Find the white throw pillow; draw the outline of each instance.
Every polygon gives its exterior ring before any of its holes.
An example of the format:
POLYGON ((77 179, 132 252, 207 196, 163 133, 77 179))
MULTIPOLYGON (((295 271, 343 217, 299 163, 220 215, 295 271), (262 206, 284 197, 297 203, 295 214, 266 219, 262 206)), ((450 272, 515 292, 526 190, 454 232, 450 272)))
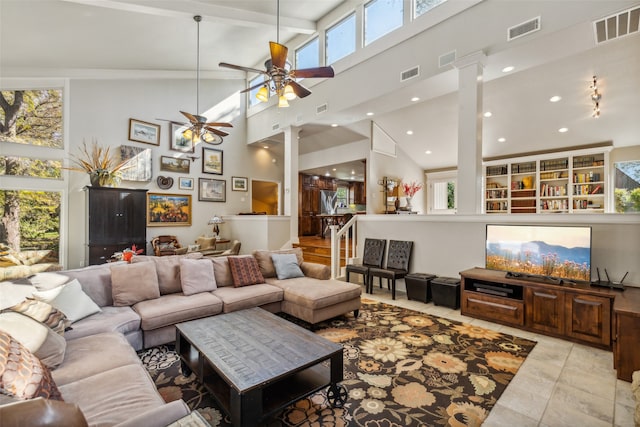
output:
POLYGON ((49 303, 56 308, 64 313, 68 319, 73 323, 86 317, 101 311, 100 307, 83 291, 80 283, 76 278, 66 284, 50 290, 33 292, 33 296, 38 299, 49 303))
POLYGON ((48 290, 58 287, 66 283, 70 280, 69 276, 62 274, 51 272, 41 272, 29 277, 29 280, 39 291, 48 290))

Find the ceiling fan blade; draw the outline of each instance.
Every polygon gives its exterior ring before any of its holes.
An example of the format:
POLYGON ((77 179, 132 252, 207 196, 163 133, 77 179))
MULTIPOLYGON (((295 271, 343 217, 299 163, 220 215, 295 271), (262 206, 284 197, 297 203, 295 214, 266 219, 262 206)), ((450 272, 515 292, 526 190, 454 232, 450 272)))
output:
POLYGON ((181 111, 179 112, 182 114, 193 124, 198 122, 198 120, 195 115, 192 114, 187 112, 181 111))
POLYGON ((289 81, 288 83, 292 88, 294 92, 299 98, 303 98, 311 94, 311 91, 294 81, 289 81))
POLYGON ((231 123, 225 122, 209 122, 205 123, 205 126, 209 126, 224 127, 233 127, 231 123))
POLYGON ((276 68, 284 69, 286 63, 288 51, 287 47, 278 43, 271 41, 270 46, 271 58, 273 66, 278 67, 276 68))
POLYGON ((326 67, 319 67, 294 70, 290 72, 297 78, 332 78, 335 74, 333 69, 330 65, 326 67))
POLYGON ((249 67, 247 67, 226 63, 223 62, 219 63, 220 68, 221 67, 229 68, 237 70, 255 73, 263 74, 267 74, 265 70, 261 70, 249 67))
POLYGON ((228 133, 214 128, 208 126, 204 126, 205 129, 215 134, 223 137, 229 135, 228 133))

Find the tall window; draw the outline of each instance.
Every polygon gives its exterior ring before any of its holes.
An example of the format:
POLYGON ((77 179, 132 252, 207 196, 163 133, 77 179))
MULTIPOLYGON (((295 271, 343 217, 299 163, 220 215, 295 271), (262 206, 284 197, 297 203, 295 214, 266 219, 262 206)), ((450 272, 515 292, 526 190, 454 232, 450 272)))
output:
POLYGON ((63 148, 63 101, 61 89, 46 89, 44 90, 9 90, 0 92, 0 142, 3 154, 0 158, 0 175, 4 176, 2 188, 0 188, 0 243, 17 252, 28 250, 50 250, 47 261, 57 261, 59 256, 61 192, 56 191, 36 191, 27 187, 45 188, 47 184, 38 184, 39 180, 61 179, 61 160, 50 160, 39 158, 51 153, 51 148, 63 148), (26 152, 24 148, 12 144, 26 144, 34 146, 26 152), (24 178, 29 178, 28 185, 21 183, 24 178), (16 152, 25 153, 19 156, 16 152))
POLYGON ((615 182, 615 189, 614 193, 615 201, 615 212, 620 213, 640 213, 640 161, 627 161, 625 162, 618 162, 614 164, 615 170, 614 178, 615 182))
POLYGON ((445 172, 428 174, 427 179, 428 195, 428 213, 433 214, 454 214, 457 207, 457 197, 456 193, 457 177, 457 173, 455 172, 445 172))
POLYGON ((295 68, 300 69, 316 67, 320 66, 319 49, 319 37, 316 37, 310 41, 300 48, 296 50, 295 57, 295 68))
MULTIPOLYGON (((249 100, 248 98, 249 107, 251 107, 255 105, 260 104, 261 100, 260 102, 256 97, 256 95, 258 91, 262 86, 258 86, 248 92, 248 94, 249 100)), ((264 76, 262 75, 258 75, 258 76, 254 78, 249 81, 249 87, 253 87, 258 84, 264 82, 264 76)))
POLYGON ((445 2, 447 0, 415 0, 415 8, 414 17, 419 17, 440 4, 445 2))
POLYGON ((350 54, 355 52, 356 48, 356 20, 355 13, 353 13, 326 31, 326 64, 330 65, 350 54))
POLYGON ((403 0, 372 0, 364 6, 364 38, 365 46, 396 29, 403 25, 403 0))

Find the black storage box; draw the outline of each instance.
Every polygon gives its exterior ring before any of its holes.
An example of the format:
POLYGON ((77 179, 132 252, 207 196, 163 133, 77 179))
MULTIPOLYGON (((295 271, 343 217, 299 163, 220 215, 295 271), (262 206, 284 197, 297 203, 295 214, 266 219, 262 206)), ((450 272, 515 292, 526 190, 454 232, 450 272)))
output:
POLYGON ((405 282, 407 294, 407 298, 410 300, 417 300, 426 303, 431 301, 432 295, 430 284, 431 280, 435 278, 436 276, 432 274, 420 273, 411 273, 405 276, 405 282))
POLYGON ((431 280, 431 289, 434 305, 439 305, 448 307, 454 309, 458 309, 460 306, 460 279, 443 277, 439 277, 431 280))

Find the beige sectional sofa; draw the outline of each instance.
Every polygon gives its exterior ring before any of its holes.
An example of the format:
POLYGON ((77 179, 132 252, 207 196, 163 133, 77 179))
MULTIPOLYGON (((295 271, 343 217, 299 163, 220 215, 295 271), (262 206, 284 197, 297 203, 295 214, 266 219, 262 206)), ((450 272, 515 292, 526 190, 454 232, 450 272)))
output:
POLYGON ((74 322, 64 335, 67 343, 63 362, 52 371, 52 376, 65 401, 77 404, 90 425, 102 426, 123 425, 136 425, 135 420, 155 419, 154 425, 165 425, 189 413, 183 401, 164 403, 134 351, 175 341, 175 324, 199 318, 255 307, 261 307, 272 312, 284 312, 312 324, 353 311, 356 316, 360 306, 361 286, 329 279, 329 269, 325 266, 304 262, 300 249, 281 251, 256 251, 251 255, 236 257, 231 261, 235 269, 239 262, 257 264, 260 274, 252 276, 255 283, 239 287, 228 257, 204 258, 197 261, 199 268, 212 264, 215 289, 209 289, 211 278, 201 276, 185 277, 189 260, 197 259, 201 254, 163 257, 135 257, 131 264, 114 263, 38 275, 31 279, 35 289, 45 290, 64 281, 77 279, 83 291, 100 310, 74 322), (271 258, 273 254, 284 255, 295 254, 301 277, 279 278, 271 258), (185 284, 187 280, 196 287, 188 289, 185 284))

